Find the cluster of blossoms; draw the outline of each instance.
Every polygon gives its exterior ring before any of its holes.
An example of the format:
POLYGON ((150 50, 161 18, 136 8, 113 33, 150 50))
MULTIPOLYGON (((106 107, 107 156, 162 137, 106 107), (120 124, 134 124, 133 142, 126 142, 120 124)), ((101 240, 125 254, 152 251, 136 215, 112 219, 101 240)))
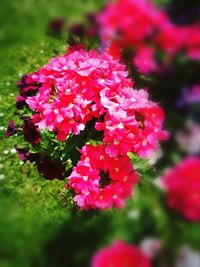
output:
POLYGON ((31 77, 36 83, 43 83, 36 95, 28 98, 26 102, 36 113, 32 119, 37 126, 42 130, 46 128, 57 133, 57 139, 64 142, 68 136, 73 133, 77 136, 85 127, 86 123, 94 118, 96 119, 96 130, 105 132, 103 142, 107 144, 106 152, 112 156, 122 155, 128 152, 132 152, 136 153, 142 157, 149 156, 158 146, 159 140, 167 139, 167 133, 162 128, 164 118, 164 114, 161 108, 155 103, 148 99, 148 93, 144 90, 132 90, 133 82, 127 77, 128 73, 125 71, 125 67, 106 53, 100 55, 95 51, 86 52, 81 50, 51 60, 47 65, 31 77))
POLYGON ((76 192, 75 200, 79 206, 85 208, 83 209, 96 208, 105 209, 110 207, 115 206, 119 208, 123 206, 124 200, 132 195, 133 189, 133 185, 138 182, 138 176, 135 172, 131 163, 128 156, 118 157, 111 157, 105 153, 106 145, 91 146, 93 145, 87 145, 82 148, 82 153, 81 158, 76 167, 73 168, 73 172, 69 177, 68 185, 76 192))
POLYGON ((133 245, 127 244, 122 241, 116 241, 111 245, 98 251, 94 256, 92 260, 91 266, 94 267, 109 267, 111 266, 116 267, 120 267, 124 266, 129 267, 150 267, 152 266, 151 259, 143 253, 144 252, 137 247, 133 245))
MULTIPOLYGON (((165 140, 169 134, 163 129, 164 115, 163 110, 155 103, 149 100, 147 91, 133 89, 134 82, 129 78, 124 65, 107 53, 100 54, 93 50, 87 52, 82 49, 74 51, 70 49, 67 54, 54 58, 45 66, 31 75, 24 76, 18 84, 21 94, 17 98, 17 107, 21 109, 24 105, 32 110, 32 117, 24 120, 22 128, 25 140, 29 142, 34 147, 39 145, 41 141, 41 133, 46 130, 54 133, 58 141, 70 142, 70 138, 85 132, 84 139, 79 148, 81 152, 81 159, 74 168, 69 178, 68 187, 75 192, 75 202, 84 209, 93 208, 105 209, 113 206, 121 207, 125 199, 131 196, 134 184, 138 183, 138 178, 127 156, 128 152, 136 153, 143 158, 148 157, 158 148, 160 140, 165 140), (97 146, 88 145, 82 146, 91 140, 102 142, 97 146), (96 136, 101 136, 100 140, 96 136)), ((54 162, 48 157, 41 156, 37 169, 46 177, 54 178, 56 174, 54 168, 59 165, 58 179, 63 177, 64 169, 60 161, 54 162), (52 171, 45 171, 48 163, 52 166, 52 171)), ((33 156, 27 150, 23 156, 20 150, 20 155, 26 159, 33 156)))
POLYGON ((159 9, 151 2, 147 0, 143 0, 139 1, 135 0, 129 0, 125 1, 121 0, 116 0, 118 1, 109 2, 106 7, 98 17, 98 21, 100 29, 100 33, 102 44, 102 48, 108 50, 113 55, 117 57, 123 57, 124 52, 127 50, 131 51, 132 61, 137 68, 139 72, 145 74, 156 71, 159 71, 161 66, 169 63, 177 53, 183 52, 188 58, 198 60, 200 59, 200 25, 198 24, 187 26, 179 26, 173 23, 165 11, 159 9), (157 61, 158 56, 158 52, 163 56, 157 61))
POLYGON ((166 191, 168 202, 169 207, 175 210, 191 221, 195 221, 200 222, 200 158, 196 157, 192 157, 190 156, 181 162, 175 167, 167 171, 164 175, 161 180, 162 185, 166 191))
POLYGON ((57 133, 57 139, 60 141, 65 141, 68 135, 73 133, 77 135, 85 128, 86 123, 94 118, 100 118, 105 112, 105 111, 100 98, 100 91, 107 88, 112 91, 117 87, 121 88, 133 86, 131 80, 126 78, 128 74, 125 70, 125 67, 106 53, 100 55, 95 51, 86 52, 82 50, 80 50, 52 59, 47 65, 31 77, 36 83, 43 83, 36 95, 32 97, 28 97, 26 101, 30 108, 37 112, 32 118, 34 122, 41 130, 46 128, 57 133))
POLYGON ((108 144, 106 150, 107 153, 114 157, 118 155, 125 154, 128 152, 133 152, 144 158, 150 156, 158 147, 159 140, 164 140, 168 138, 168 133, 162 129, 164 118, 164 113, 162 109, 153 102, 148 100, 148 93, 144 90, 135 90, 126 87, 120 90, 112 91, 106 88, 101 93, 103 105, 108 109, 103 122, 98 122, 95 129, 104 131, 104 136, 103 141, 108 144))

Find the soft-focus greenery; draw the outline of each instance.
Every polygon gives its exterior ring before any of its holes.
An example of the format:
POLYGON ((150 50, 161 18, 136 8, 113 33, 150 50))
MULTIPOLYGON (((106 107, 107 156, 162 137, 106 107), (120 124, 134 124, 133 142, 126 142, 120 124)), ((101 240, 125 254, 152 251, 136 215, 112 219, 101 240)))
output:
POLYGON ((20 161, 12 147, 16 144, 14 136, 9 139, 4 138, 8 120, 12 118, 15 111, 14 103, 17 93, 16 82, 22 74, 33 72, 46 63, 50 57, 55 56, 54 49, 62 53, 66 51, 66 43, 64 39, 57 39, 46 35, 46 26, 49 20, 58 16, 66 16, 69 21, 80 21, 86 12, 98 10, 102 5, 102 0, 59 0, 18 0, 12 1, 2 0, 0 15, 2 29, 0 33, 1 48, 0 53, 1 58, 0 71, 1 76, 0 83, 0 173, 0 267, 22 267, 35 266, 61 267, 67 266, 72 267, 76 266, 85 267, 89 266, 89 260, 96 249, 110 242, 115 238, 122 238, 130 242, 139 243, 144 237, 153 236, 162 238, 166 245, 166 253, 176 253, 177 246, 182 243, 188 243, 199 248, 198 232, 200 235, 199 226, 185 222, 173 214, 169 217, 161 193, 153 188, 152 181, 158 174, 143 163, 133 159, 142 175, 142 181, 133 200, 128 201, 126 208, 121 211, 114 210, 102 213, 96 212, 83 213, 65 205, 65 194, 63 190, 64 183, 60 181, 47 181, 40 177, 37 171, 33 166, 25 165, 20 161))

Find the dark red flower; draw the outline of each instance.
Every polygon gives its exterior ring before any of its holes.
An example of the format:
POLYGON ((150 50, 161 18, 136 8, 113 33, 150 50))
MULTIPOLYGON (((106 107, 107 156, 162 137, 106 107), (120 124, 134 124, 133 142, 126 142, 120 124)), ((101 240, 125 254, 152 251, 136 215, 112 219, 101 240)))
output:
POLYGON ((22 148, 20 148, 16 146, 15 148, 17 152, 20 159, 25 162, 29 160, 31 162, 33 162, 39 160, 40 156, 39 153, 31 153, 30 154, 29 149, 28 147, 22 148))
POLYGON ((23 108, 26 104, 25 99, 26 101, 26 98, 20 95, 16 97, 16 105, 17 109, 23 109, 23 108))
POLYGON ((17 133, 18 131, 18 130, 15 126, 13 120, 11 120, 8 122, 8 126, 6 132, 6 137, 9 137, 17 133))
POLYGON ((30 75, 23 75, 20 81, 18 81, 17 86, 19 88, 20 92, 20 96, 22 96, 26 98, 29 96, 32 96, 36 94, 41 86, 41 83, 39 83, 35 82, 32 78, 32 74, 28 74, 30 75))
POLYGON ((37 127, 33 124, 32 120, 24 120, 23 129, 24 139, 30 143, 33 145, 31 146, 35 146, 39 144, 41 140, 40 132, 37 127))
POLYGON ((48 33, 58 36, 60 35, 65 25, 66 21, 64 17, 59 17, 54 19, 53 19, 49 22, 47 27, 48 29, 48 33))
POLYGON ((43 158, 38 165, 38 171, 43 175, 45 179, 52 180, 56 178, 60 180, 62 180, 64 179, 65 167, 62 163, 60 159, 53 160, 47 156, 43 158))
POLYGON ((40 132, 37 127, 33 124, 32 120, 24 120, 23 128, 24 138, 27 142, 31 143, 32 146, 35 146, 39 144, 41 140, 40 132))
POLYGON ((71 26, 69 30, 71 34, 75 35, 76 36, 81 38, 84 37, 85 33, 85 28, 84 24, 80 23, 76 24, 75 24, 71 26))

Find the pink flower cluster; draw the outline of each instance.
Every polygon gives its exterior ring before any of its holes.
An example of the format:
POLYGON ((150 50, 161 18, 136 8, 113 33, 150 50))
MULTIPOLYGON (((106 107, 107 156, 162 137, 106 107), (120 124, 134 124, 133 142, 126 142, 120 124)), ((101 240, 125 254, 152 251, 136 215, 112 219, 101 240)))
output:
POLYGON ((133 185, 139 182, 138 176, 134 170, 128 156, 119 157, 113 158, 106 154, 105 150, 106 146, 104 145, 92 146, 94 145, 87 145, 82 148, 81 154, 82 152, 81 158, 77 165, 73 169, 72 173, 69 177, 68 186, 75 191, 76 195, 74 199, 77 205, 87 210, 87 209, 91 208, 96 209, 106 209, 115 206, 119 208, 124 205, 124 200, 128 198, 132 195, 133 191, 133 185))
POLYGON ((127 152, 132 152, 136 153, 143 158, 150 156, 157 148, 160 140, 164 140, 168 138, 168 132, 162 129, 164 118, 164 111, 153 102, 148 100, 148 93, 144 90, 134 90, 126 87, 119 90, 111 91, 106 87, 101 93, 102 104, 108 109, 103 122, 98 122, 95 129, 104 131, 104 136, 103 141, 107 144, 106 151, 109 155, 114 157, 120 155, 127 154, 127 152))
POLYGON ((167 139, 167 132, 162 130, 164 118, 164 114, 161 108, 154 103, 148 100, 148 93, 143 90, 132 90, 133 82, 127 78, 127 73, 124 66, 105 53, 101 55, 94 51, 88 52, 81 50, 51 60, 47 65, 32 76, 33 80, 42 84, 38 92, 35 96, 29 97, 26 102, 36 113, 33 117, 34 123, 41 129, 47 128, 52 131, 56 132, 58 140, 65 140, 70 133, 79 134, 85 127, 86 122, 96 117, 96 129, 100 131, 104 130, 104 137, 103 141, 107 144, 106 152, 112 156, 122 155, 128 152, 133 152, 143 157, 149 156, 157 147, 160 140, 167 139))
POLYGON ((152 265, 150 258, 143 253, 139 248, 133 245, 127 244, 122 241, 115 241, 113 244, 108 247, 102 249, 97 252, 94 256, 92 260, 91 267, 120 267, 124 266, 129 267, 151 267, 152 265))
MULTIPOLYGON (((67 54, 53 59, 45 66, 36 73, 34 73, 31 77, 36 83, 41 84, 35 96, 29 96, 26 101, 30 108, 36 112, 31 119, 40 130, 47 129, 56 133, 58 141, 65 141, 71 133, 77 135, 84 130, 87 122, 93 120, 95 129, 88 129, 97 133, 102 132, 102 139, 103 144, 96 146, 83 146, 81 158, 69 178, 68 186, 73 189, 76 195, 74 199, 77 204, 84 209, 95 208, 105 209, 113 206, 120 207, 124 204, 124 200, 132 195, 133 185, 138 182, 138 178, 127 155, 127 152, 137 153, 140 157, 144 158, 150 156, 153 151, 157 149, 160 140, 164 140, 168 137, 168 133, 162 129, 164 120, 164 114, 162 109, 155 103, 148 99, 148 93, 144 90, 133 90, 133 82, 127 76, 128 74, 123 65, 106 53, 99 54, 95 51, 85 52, 85 50, 71 51, 67 54)), ((87 139, 83 142, 91 141, 87 139)))
POLYGON ((162 64, 166 64, 170 62, 175 55, 179 52, 184 52, 190 59, 200 59, 200 25, 196 24, 191 26, 179 26, 174 24, 163 10, 159 10, 150 0, 125 0, 116 0, 118 1, 109 2, 97 19, 100 26, 100 33, 102 41, 102 46, 107 48, 109 52, 116 56, 120 56, 120 55, 124 49, 131 48, 133 53, 133 61, 139 72, 146 74, 150 72, 159 70, 159 64, 156 59, 156 53, 160 51, 163 56, 162 64))
POLYGON ((125 71, 125 67, 106 53, 100 55, 95 51, 86 52, 82 50, 80 50, 53 59, 45 66, 36 73, 32 75, 32 79, 36 82, 42 84, 38 92, 35 96, 29 97, 26 101, 30 108, 36 111, 36 113, 33 117, 35 124, 41 129, 48 129, 57 133, 58 140, 66 140, 67 136, 72 133, 77 135, 85 128, 85 124, 93 118, 97 118, 104 114, 104 109, 101 103, 99 95, 102 89, 107 88, 111 90, 117 87, 132 86, 132 81, 127 78, 128 73, 125 71))
POLYGON ((200 158, 196 157, 192 157, 190 156, 181 162, 175 167, 168 171, 162 178, 161 182, 166 191, 168 202, 169 207, 175 210, 190 220, 200 222, 200 158))

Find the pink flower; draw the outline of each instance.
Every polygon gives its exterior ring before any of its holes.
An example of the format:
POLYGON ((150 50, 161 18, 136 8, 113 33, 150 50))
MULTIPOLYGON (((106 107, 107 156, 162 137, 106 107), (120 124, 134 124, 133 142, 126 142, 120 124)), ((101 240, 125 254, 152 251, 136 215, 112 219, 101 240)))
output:
POLYGON ((194 60, 200 60, 200 23, 187 27, 187 32, 186 47, 187 55, 188 57, 194 60))
POLYGON ((191 221, 195 221, 200 222, 200 158, 196 157, 189 157, 184 160, 171 169, 162 177, 161 181, 165 189, 167 196, 167 200, 169 207, 173 209, 184 216, 191 221))
POLYGON ((148 47, 141 47, 137 52, 134 59, 134 63, 140 73, 145 74, 147 74, 151 72, 156 70, 157 64, 156 66, 156 62, 154 58, 154 50, 152 48, 148 47))
POLYGON ((78 50, 56 58, 53 58, 50 62, 31 77, 35 82, 41 84, 38 92, 34 97, 29 97, 26 101, 30 108, 34 110, 36 113, 33 117, 35 124, 41 129, 48 129, 57 133, 58 140, 62 141, 66 140, 67 136, 73 133, 77 135, 85 128, 85 124, 93 118, 98 118, 104 114, 105 110, 101 103, 99 95, 102 89, 107 88, 112 91, 115 87, 126 86, 132 86, 132 81, 126 77, 128 74, 125 70, 125 66, 121 64, 106 53, 100 55, 95 51, 86 52, 82 50, 78 50))
POLYGON ((124 266, 129 267, 150 267, 152 266, 150 258, 143 253, 139 248, 133 245, 124 243, 123 241, 115 241, 113 244, 107 247, 100 250, 96 253, 92 259, 91 266, 92 267, 120 267, 124 266))
POLYGON ((183 49, 185 44, 186 40, 187 37, 185 28, 176 26, 172 24, 172 25, 169 26, 164 28, 157 36, 155 39, 159 47, 169 56, 175 55, 178 52, 182 49, 183 49))
POLYGON ((127 156, 113 158, 105 153, 106 145, 91 146, 93 145, 87 145, 82 148, 82 154, 81 158, 76 167, 74 167, 72 173, 69 177, 68 184, 67 186, 72 189, 75 193, 75 197, 74 199, 78 206, 86 210, 90 208, 95 209, 107 209, 115 206, 119 208, 124 205, 124 200, 132 196, 134 184, 138 183, 138 176, 134 170, 130 161, 127 156))

